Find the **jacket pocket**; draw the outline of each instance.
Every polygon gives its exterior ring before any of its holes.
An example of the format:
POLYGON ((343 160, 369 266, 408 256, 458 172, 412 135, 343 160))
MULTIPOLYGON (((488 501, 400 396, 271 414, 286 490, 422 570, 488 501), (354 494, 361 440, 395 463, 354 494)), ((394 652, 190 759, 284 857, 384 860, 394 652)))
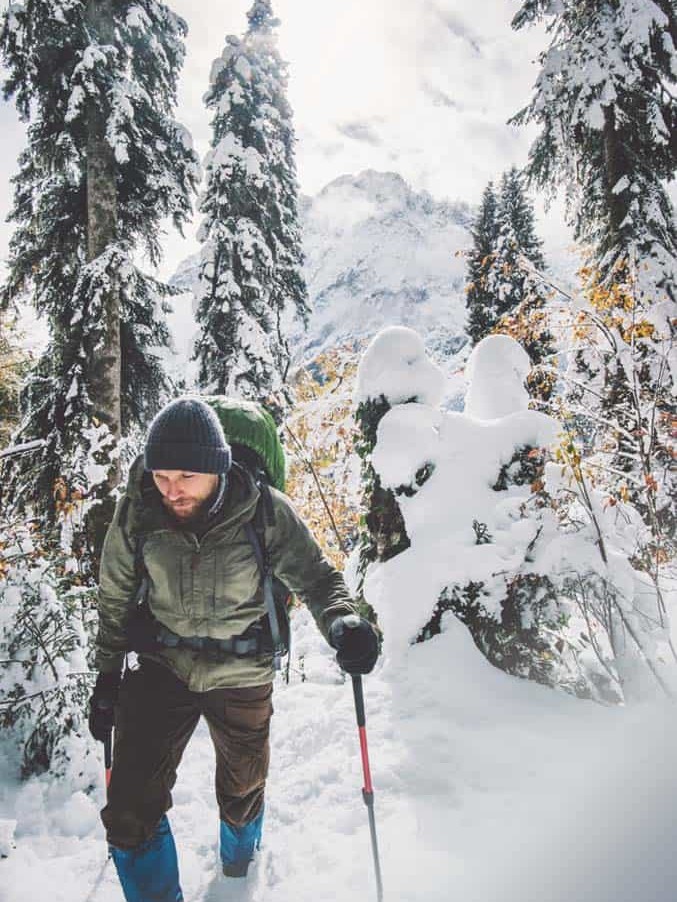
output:
POLYGON ((190 553, 179 537, 169 533, 148 536, 144 545, 144 561, 149 577, 149 604, 154 614, 163 622, 163 616, 169 619, 176 618, 184 618, 190 612, 193 583, 193 575, 190 563, 190 553))
POLYGON ((246 542, 233 542, 228 545, 220 544, 215 548, 215 566, 214 611, 217 619, 222 619, 236 611, 249 610, 257 604, 254 600, 259 582, 259 576, 251 546, 246 542))

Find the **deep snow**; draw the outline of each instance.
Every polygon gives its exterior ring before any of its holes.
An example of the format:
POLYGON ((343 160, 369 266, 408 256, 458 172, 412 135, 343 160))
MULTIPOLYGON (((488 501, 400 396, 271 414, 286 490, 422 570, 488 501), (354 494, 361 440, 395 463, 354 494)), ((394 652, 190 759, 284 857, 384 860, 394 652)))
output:
MULTIPOLYGON (((673 766, 677 745, 673 708, 606 709, 508 676, 490 666, 473 645, 464 627, 450 617, 441 636, 390 658, 389 653, 365 682, 368 728, 386 901, 396 902, 525 902, 571 900, 603 902, 668 902, 674 898, 677 865, 672 851, 677 834, 672 808, 677 798, 673 766)), ((216 864, 216 814, 212 785, 213 754, 206 729, 201 723, 182 762, 170 816, 177 842, 186 902, 238 899, 250 902, 345 902, 375 898, 366 808, 361 799, 362 778, 350 683, 345 683, 306 611, 295 616, 295 659, 304 652, 305 683, 295 669, 290 685, 277 684, 264 844, 253 878, 233 885, 218 875, 216 864)), ((19 787, 10 777, 6 760, 0 790, 3 818, 17 818, 16 847, 0 865, 1 902, 113 902, 122 898, 95 813, 103 795, 60 800, 48 776, 19 787)))

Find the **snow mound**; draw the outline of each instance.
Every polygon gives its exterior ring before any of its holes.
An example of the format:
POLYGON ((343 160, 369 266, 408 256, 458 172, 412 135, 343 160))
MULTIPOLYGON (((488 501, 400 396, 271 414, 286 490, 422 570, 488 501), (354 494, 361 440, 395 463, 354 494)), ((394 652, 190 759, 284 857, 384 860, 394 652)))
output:
POLYGON ((395 326, 384 329, 372 339, 361 360, 357 373, 356 403, 383 397, 392 404, 402 403, 413 399, 432 406, 439 404, 444 394, 446 378, 442 370, 427 357, 423 341, 414 330, 406 327, 395 326))
POLYGON ((516 341, 506 335, 489 335, 480 341, 470 354, 466 369, 466 377, 469 383, 465 401, 465 413, 469 416, 484 420, 496 419, 528 408, 529 397, 525 384, 531 365, 528 354, 516 341))

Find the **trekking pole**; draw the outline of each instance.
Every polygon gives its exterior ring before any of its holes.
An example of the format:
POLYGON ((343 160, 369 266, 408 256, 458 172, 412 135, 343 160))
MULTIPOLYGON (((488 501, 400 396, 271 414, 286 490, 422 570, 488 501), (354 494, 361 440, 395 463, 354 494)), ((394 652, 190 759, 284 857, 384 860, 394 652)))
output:
POLYGON ((105 779, 106 789, 108 790, 110 782, 112 769, 112 728, 104 739, 104 755, 105 779))
POLYGON ((371 839, 377 888, 377 902, 382 902, 383 896, 383 891, 374 812, 374 795, 370 772, 366 731, 366 721, 362 681, 361 674, 352 674, 352 679, 356 713, 360 742, 364 781, 364 786, 362 792, 364 801, 368 810, 371 839))

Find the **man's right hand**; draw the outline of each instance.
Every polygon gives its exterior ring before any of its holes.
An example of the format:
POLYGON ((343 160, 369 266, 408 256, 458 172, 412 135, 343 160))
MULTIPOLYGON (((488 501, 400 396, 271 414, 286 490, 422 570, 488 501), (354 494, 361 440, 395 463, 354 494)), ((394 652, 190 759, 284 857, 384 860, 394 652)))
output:
POLYGON ((89 704, 89 725, 90 733, 96 741, 104 742, 110 734, 114 724, 114 707, 117 701, 118 693, 122 675, 116 671, 111 673, 99 673, 89 704))

